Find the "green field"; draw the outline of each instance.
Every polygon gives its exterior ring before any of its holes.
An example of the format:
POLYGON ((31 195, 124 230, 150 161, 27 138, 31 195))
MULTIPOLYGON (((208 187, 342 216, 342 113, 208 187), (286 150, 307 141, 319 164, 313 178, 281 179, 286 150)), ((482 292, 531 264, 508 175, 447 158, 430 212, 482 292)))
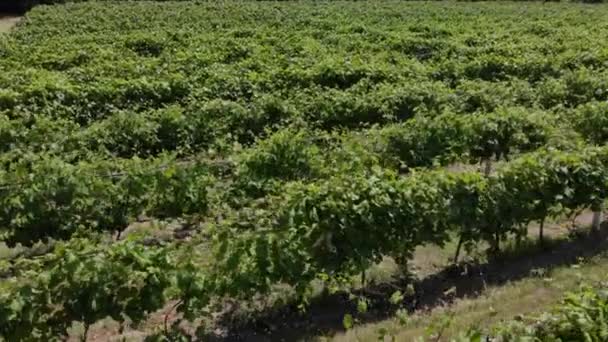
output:
MULTIPOLYGON (((274 340, 277 329, 286 337, 334 336, 341 328, 303 322, 297 313, 309 307, 312 316, 331 315, 319 309, 324 298, 333 303, 327 311, 352 331, 339 338, 354 339, 360 322, 370 324, 369 312, 384 311, 376 320, 392 320, 400 308, 418 315, 415 268, 437 258, 440 268, 426 267, 421 281, 452 267, 492 264, 535 245, 531 258, 557 252, 552 240, 574 244, 586 232, 575 232, 567 222, 584 213, 593 233, 598 235, 608 182, 608 5, 519 2, 404 2, 400 1, 314 2, 92 1, 34 7, 21 21, 0 19, 0 335, 7 341, 60 339, 69 336, 98 341, 135 331, 163 341, 197 333, 200 339, 260 335, 274 340), (280 314, 291 317, 280 329, 257 323, 280 314), (393 288, 382 297, 369 295, 380 283, 393 288), (121 328, 99 328, 106 319, 121 328), (553 237, 551 223, 560 225, 553 237)), ((391 325, 390 331, 404 340, 430 322, 422 318, 414 324, 391 325)), ((553 291, 543 305, 555 303, 559 294, 577 285, 559 270, 565 288, 553 291)), ((462 320, 457 330, 498 322, 462 320)), ((378 329, 362 327, 363 340, 374 340, 378 329)), ((517 308, 508 308, 499 318, 518 313, 517 308)), ((572 260, 551 266, 568 268, 572 260)))

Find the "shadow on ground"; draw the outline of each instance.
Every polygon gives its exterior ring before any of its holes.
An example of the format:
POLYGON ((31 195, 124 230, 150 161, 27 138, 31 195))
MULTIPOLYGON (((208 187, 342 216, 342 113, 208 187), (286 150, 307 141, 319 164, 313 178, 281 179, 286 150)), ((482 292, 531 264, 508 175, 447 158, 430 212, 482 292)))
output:
MULTIPOLYGON (((446 268, 439 272, 413 283, 417 295, 404 299, 410 311, 424 311, 450 303, 459 298, 473 298, 481 295, 488 286, 499 286, 509 282, 532 276, 539 270, 549 270, 554 267, 571 265, 579 262, 580 258, 589 258, 600 254, 608 249, 608 223, 600 231, 589 235, 585 234, 572 238, 555 241, 546 248, 529 248, 523 251, 516 251, 482 264, 463 264, 446 268)), ((305 313, 299 313, 296 307, 285 307, 279 310, 272 310, 264 313, 252 323, 238 328, 215 330, 221 334, 201 337, 206 341, 293 341, 321 335, 331 335, 338 332, 344 331, 343 322, 344 315, 349 313, 358 318, 361 323, 372 323, 393 317, 398 307, 390 304, 388 300, 397 289, 404 289, 407 285, 407 281, 396 281, 392 283, 372 285, 359 291, 374 302, 372 308, 365 314, 357 314, 356 304, 348 300, 348 294, 340 293, 324 296, 313 301, 305 313)))

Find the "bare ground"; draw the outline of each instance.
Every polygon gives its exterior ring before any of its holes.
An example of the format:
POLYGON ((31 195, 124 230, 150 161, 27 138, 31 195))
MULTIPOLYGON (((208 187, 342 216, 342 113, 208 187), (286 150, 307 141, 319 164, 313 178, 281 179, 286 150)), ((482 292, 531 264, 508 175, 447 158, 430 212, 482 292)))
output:
POLYGON ((20 21, 22 17, 16 16, 4 15, 0 13, 0 33, 4 33, 9 31, 13 27, 20 21))

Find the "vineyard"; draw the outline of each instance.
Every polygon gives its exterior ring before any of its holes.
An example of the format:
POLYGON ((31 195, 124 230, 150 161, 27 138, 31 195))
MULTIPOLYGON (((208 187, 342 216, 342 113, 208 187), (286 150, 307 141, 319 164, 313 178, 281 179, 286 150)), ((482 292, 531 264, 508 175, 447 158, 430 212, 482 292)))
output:
MULTIPOLYGON (((146 339, 154 341, 190 340, 195 333, 179 328, 214 319, 230 301, 269 303, 279 290, 289 289, 292 302, 274 305, 305 311, 320 285, 326 292, 347 291, 353 278, 365 286, 367 270, 389 257, 406 273, 417 247, 456 244, 454 264, 467 252, 480 249, 490 256, 500 255, 505 244, 534 239, 545 245, 545 222, 575 217, 583 211, 594 212, 590 234, 599 234, 608 181, 608 6, 552 3, 305 2, 91 1, 34 7, 8 34, 0 34, 0 337, 8 341, 64 340, 80 327, 79 339, 88 340, 91 327, 108 317, 119 323, 121 332, 138 327, 160 312, 169 312, 146 339), (530 236, 531 224, 539 229, 530 236)), ((498 333, 505 341, 520 335, 569 339, 565 331, 537 332, 516 324, 498 333)), ((589 301, 607 311, 604 295, 586 288, 575 301, 589 301)), ((401 288, 389 299, 396 304, 409 300, 407 291, 401 288)), ((369 302, 359 297, 358 310, 365 311, 369 302)), ((465 339, 481 341, 481 333, 472 332, 465 339)), ((605 338, 605 329, 598 326, 596 340, 605 338)), ((200 325, 199 332, 207 335, 212 327, 200 325)), ((352 326, 350 314, 343 325, 352 326)))

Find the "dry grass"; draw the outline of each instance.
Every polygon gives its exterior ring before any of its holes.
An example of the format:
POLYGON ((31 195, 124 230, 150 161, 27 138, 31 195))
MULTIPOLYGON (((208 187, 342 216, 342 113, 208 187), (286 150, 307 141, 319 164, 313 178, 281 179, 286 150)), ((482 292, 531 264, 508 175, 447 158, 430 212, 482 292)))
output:
POLYGON ((444 332, 442 341, 446 341, 473 326, 490 326, 502 320, 511 319, 517 315, 545 311, 560 300, 566 291, 575 290, 582 282, 593 283, 604 280, 608 270, 608 256, 602 255, 593 258, 582 263, 569 266, 559 267, 545 273, 540 271, 527 278, 501 286, 489 287, 482 296, 474 298, 465 298, 457 300, 449 306, 438 307, 428 312, 417 313, 409 316, 405 324, 401 324, 397 319, 393 318, 379 322, 359 326, 347 332, 337 334, 331 338, 321 338, 321 340, 344 341, 377 341, 380 330, 384 329, 394 336, 396 341, 413 341, 424 335, 428 326, 448 316, 452 317, 451 323, 444 332))

